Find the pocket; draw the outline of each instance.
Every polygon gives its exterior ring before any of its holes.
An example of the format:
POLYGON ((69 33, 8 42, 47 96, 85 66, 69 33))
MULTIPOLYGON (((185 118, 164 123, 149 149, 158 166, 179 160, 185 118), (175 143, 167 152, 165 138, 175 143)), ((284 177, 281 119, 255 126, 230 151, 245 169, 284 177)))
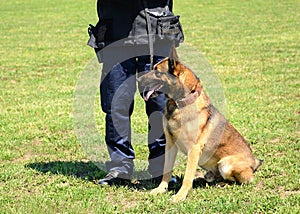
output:
POLYGON ((157 26, 158 36, 162 39, 172 40, 176 40, 178 42, 182 42, 184 41, 184 37, 181 25, 179 20, 179 16, 171 15, 167 16, 159 17, 157 21, 157 26))
POLYGON ((95 49, 99 48, 96 40, 96 36, 94 32, 95 27, 94 26, 90 24, 88 29, 89 39, 87 43, 87 45, 88 45, 93 48, 95 49))
POLYGON ((88 30, 89 35, 90 37, 88 41, 88 45, 96 49, 100 49, 104 48, 107 44, 111 42, 113 37, 112 24, 112 19, 103 19, 98 22, 96 26, 94 26, 90 24, 88 30))

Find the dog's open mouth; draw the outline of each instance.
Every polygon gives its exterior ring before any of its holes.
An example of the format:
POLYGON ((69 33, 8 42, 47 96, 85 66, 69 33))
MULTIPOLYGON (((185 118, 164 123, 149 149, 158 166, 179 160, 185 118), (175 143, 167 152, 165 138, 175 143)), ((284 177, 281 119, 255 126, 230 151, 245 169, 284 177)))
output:
POLYGON ((150 97, 153 97, 158 96, 159 92, 158 90, 162 88, 163 86, 164 85, 160 83, 158 84, 157 84, 153 86, 149 86, 145 87, 144 91, 143 92, 143 99, 146 101, 148 101, 150 97))

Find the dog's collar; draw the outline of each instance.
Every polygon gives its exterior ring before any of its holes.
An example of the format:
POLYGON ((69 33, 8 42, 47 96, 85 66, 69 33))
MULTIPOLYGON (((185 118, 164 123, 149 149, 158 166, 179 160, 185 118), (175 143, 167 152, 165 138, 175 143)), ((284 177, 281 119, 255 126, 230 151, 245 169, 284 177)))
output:
POLYGON ((190 93, 190 94, 185 97, 181 99, 179 99, 175 101, 174 101, 176 106, 179 108, 182 108, 195 102, 197 98, 201 95, 202 91, 202 87, 200 85, 195 91, 190 93))

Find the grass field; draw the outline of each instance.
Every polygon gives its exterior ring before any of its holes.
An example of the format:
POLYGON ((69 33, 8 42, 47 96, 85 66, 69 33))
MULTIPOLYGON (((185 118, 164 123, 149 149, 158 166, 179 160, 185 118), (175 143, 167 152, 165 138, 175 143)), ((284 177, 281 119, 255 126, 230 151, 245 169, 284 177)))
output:
MULTIPOLYGON (((173 192, 155 197, 150 195, 151 184, 106 188, 100 188, 94 183, 106 174, 94 165, 78 141, 74 132, 72 107, 75 87, 82 71, 94 56, 93 50, 86 45, 88 24, 97 22, 95 0, 76 1, 40 0, 25 0, 21 1, 1 1, 0 46, 0 213, 194 213, 300 213, 300 140, 299 120, 300 116, 300 2, 295 0, 205 1, 195 0, 175 1, 175 13, 180 14, 186 38, 185 43, 203 54, 222 83, 226 99, 226 117, 245 137, 251 145, 256 156, 264 160, 264 165, 256 174, 255 183, 248 185, 233 185, 223 188, 212 185, 197 185, 190 193, 185 203, 172 204, 168 201, 173 192)), ((133 130, 137 133, 146 134, 146 120, 141 99, 137 99, 137 103, 133 117, 133 130)), ((137 158, 145 159, 144 146, 135 143, 137 158)), ((98 129, 103 130, 103 117, 98 106, 96 106, 98 129)), ((176 168, 174 174, 179 177, 183 177, 184 163, 176 168)))

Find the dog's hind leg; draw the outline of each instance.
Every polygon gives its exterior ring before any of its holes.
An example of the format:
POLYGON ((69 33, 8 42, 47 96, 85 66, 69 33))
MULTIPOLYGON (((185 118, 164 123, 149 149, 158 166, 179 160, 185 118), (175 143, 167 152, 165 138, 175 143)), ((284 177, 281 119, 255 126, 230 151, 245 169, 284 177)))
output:
POLYGON ((254 172, 261 166, 263 161, 255 158, 254 161, 254 165, 252 164, 254 167, 250 167, 249 162, 244 162, 244 164, 238 163, 235 164, 238 166, 234 167, 234 168, 233 172, 232 172, 237 181, 237 182, 242 183, 249 183, 253 182, 254 178, 254 172))
POLYGON ((249 183, 253 182, 254 179, 253 170, 249 167, 245 168, 240 168, 234 169, 232 173, 234 177, 237 182, 242 184, 243 183, 249 183))
POLYGON ((219 171, 222 177, 226 180, 234 181, 240 183, 250 183, 252 182, 254 178, 252 169, 247 161, 241 161, 240 162, 239 157, 233 156, 228 156, 225 158, 221 159, 218 163, 218 165, 219 171))

